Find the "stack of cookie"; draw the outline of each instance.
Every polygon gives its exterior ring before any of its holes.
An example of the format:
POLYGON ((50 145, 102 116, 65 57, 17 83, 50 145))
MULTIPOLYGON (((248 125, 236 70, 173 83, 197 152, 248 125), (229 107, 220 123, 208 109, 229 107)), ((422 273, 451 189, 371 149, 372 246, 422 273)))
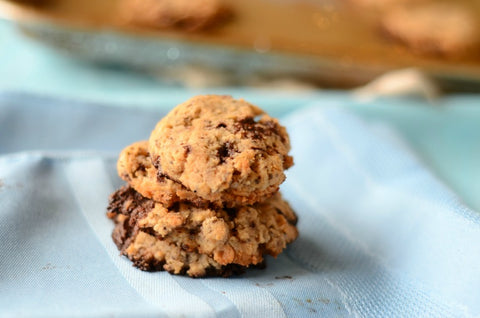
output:
POLYGON ((195 97, 178 106, 158 123, 148 141, 137 142, 125 148, 120 155, 117 167, 119 176, 129 184, 111 194, 108 210, 108 217, 114 220, 116 225, 112 236, 120 251, 130 259, 142 270, 165 270, 175 274, 186 274, 193 277, 210 276, 226 276, 241 272, 246 268, 263 264, 265 254, 276 256, 297 237, 296 215, 278 192, 279 186, 285 179, 284 170, 293 165, 293 160, 288 154, 290 147, 288 135, 284 127, 257 107, 242 100, 236 100, 228 96, 207 95, 195 97))

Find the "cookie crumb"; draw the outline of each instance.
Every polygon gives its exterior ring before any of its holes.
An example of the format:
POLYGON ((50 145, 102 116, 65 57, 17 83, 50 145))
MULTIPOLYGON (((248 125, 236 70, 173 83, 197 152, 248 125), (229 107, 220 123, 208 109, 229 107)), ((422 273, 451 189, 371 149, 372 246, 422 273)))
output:
POLYGON ((284 276, 275 276, 275 279, 293 279, 292 276, 286 275, 284 276))

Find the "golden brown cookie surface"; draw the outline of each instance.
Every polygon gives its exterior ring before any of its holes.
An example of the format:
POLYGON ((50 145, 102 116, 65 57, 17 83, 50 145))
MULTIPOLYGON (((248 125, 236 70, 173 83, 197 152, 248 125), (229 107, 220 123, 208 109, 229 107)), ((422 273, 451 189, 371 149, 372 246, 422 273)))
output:
POLYGON ((288 154, 290 147, 289 138, 285 128, 275 119, 269 116, 257 107, 242 100, 236 100, 229 96, 206 95, 195 97, 179 105, 158 123, 149 138, 149 151, 153 164, 169 178, 177 182, 207 201, 218 201, 227 198, 241 204, 248 204, 261 201, 274 194, 285 179, 284 170, 293 165, 293 159, 288 154))

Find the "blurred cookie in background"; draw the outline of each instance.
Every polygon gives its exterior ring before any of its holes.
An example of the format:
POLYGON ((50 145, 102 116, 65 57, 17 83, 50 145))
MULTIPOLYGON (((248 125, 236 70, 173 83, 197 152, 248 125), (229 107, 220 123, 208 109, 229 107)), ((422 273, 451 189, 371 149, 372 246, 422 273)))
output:
POLYGON ((20 4, 32 5, 39 6, 49 4, 55 0, 11 0, 12 2, 20 4))
POLYGON ((380 20, 380 26, 383 34, 392 39, 406 46, 414 53, 427 55, 448 56, 462 55, 479 49, 479 27, 474 15, 470 12, 468 7, 456 2, 433 2, 419 5, 409 6, 402 6, 391 9, 383 15, 380 20))
POLYGON ((345 0, 348 4, 360 7, 364 9, 372 9, 381 11, 390 9, 390 8, 404 5, 408 5, 428 2, 432 0, 345 0))
POLYGON ((125 22, 145 26, 162 29, 173 28, 191 31, 201 30, 218 24, 228 19, 232 14, 231 9, 220 0, 121 0, 119 9, 121 17, 125 22))

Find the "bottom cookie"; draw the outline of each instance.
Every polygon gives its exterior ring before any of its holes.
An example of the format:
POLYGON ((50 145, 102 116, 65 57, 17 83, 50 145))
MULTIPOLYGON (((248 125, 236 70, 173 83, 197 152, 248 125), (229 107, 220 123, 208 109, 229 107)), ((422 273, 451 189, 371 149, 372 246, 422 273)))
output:
POLYGON ((246 268, 264 266, 263 256, 267 254, 276 256, 292 241, 297 237, 296 216, 279 194, 261 204, 233 209, 221 209, 210 207, 198 207, 188 203, 180 203, 168 209, 162 205, 142 196, 130 187, 123 187, 112 194, 106 214, 117 224, 111 236, 122 254, 126 256, 140 269, 150 271, 165 270, 174 274, 188 275, 193 277, 214 276, 228 276, 244 272, 246 268))

